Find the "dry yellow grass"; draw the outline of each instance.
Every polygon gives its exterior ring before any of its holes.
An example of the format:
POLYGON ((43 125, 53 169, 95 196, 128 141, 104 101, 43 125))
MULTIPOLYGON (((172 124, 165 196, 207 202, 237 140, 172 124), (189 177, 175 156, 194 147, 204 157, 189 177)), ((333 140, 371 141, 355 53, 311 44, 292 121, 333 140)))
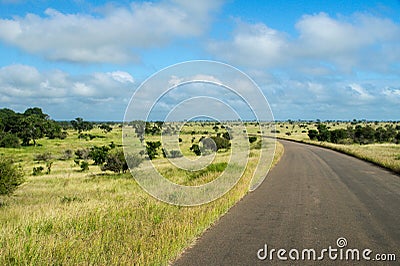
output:
MULTIPOLYGON (((95 145, 105 145, 112 141, 120 145, 120 131, 116 129, 104 139, 95 139, 91 141, 77 141, 75 133, 71 134, 65 142, 57 140, 41 140, 42 147, 30 147, 17 150, 12 149, 1 152, 13 155, 24 168, 27 175, 27 181, 11 197, 3 197, 0 209, 0 265, 128 265, 164 265, 175 258, 206 229, 214 223, 248 192, 248 185, 257 162, 256 156, 251 156, 248 165, 243 176, 235 187, 222 197, 210 203, 194 207, 183 207, 170 205, 155 199, 142 190, 129 174, 103 174, 97 166, 90 166, 89 172, 81 172, 71 159, 66 161, 55 160, 50 175, 31 176, 32 167, 45 164, 33 162, 33 154, 49 151, 58 156, 65 149, 73 149, 95 145)), ((283 151, 283 146, 278 143, 274 160, 275 164, 283 151)))

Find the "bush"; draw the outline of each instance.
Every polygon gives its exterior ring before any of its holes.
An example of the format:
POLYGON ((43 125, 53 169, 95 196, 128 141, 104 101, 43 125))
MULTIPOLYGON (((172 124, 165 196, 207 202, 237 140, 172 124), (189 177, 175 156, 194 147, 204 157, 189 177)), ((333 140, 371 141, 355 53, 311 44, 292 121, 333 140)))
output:
POLYGON ((143 160, 141 156, 137 155, 130 154, 125 157, 123 150, 119 149, 118 150, 114 150, 108 154, 106 160, 105 164, 101 167, 102 171, 104 171, 108 170, 117 173, 123 172, 124 174, 129 168, 135 168, 139 166, 143 160))
MULTIPOLYGON (((217 151, 217 146, 213 139, 211 138, 203 138, 200 143, 202 144, 202 147, 200 147, 201 152, 206 153, 208 152, 206 151, 210 151, 214 152, 217 151)), ((219 136, 218 138, 220 138, 219 136)))
POLYGON ((151 141, 147 141, 149 142, 146 142, 146 148, 147 154, 150 159, 151 160, 155 158, 158 154, 158 149, 161 145, 161 142, 159 141, 154 141, 156 142, 151 141))
POLYGON ((183 154, 178 150, 171 150, 169 153, 168 157, 171 158, 178 158, 183 156, 183 154))
POLYGON ((215 143, 217 150, 217 151, 221 149, 229 149, 231 145, 229 140, 226 139, 221 137, 211 137, 211 138, 215 143))
POLYGON ((78 159, 82 159, 85 160, 89 158, 89 153, 90 151, 88 149, 84 148, 83 149, 79 149, 75 151, 75 155, 76 155, 78 159))
POLYGON ((107 154, 110 149, 109 147, 105 146, 97 147, 99 146, 93 146, 90 150, 89 154, 89 158, 93 159, 95 165, 100 165, 104 163, 105 162, 107 158, 107 154))
POLYGON ((228 133, 230 132, 224 132, 222 135, 222 137, 228 140, 231 140, 232 138, 232 136, 228 133))
POLYGON ((52 160, 52 154, 49 152, 44 152, 46 153, 37 154, 34 156, 34 160, 37 161, 42 161, 46 162, 50 160, 51 158, 52 160))
POLYGON ((61 154, 60 160, 68 160, 72 158, 74 153, 73 150, 69 149, 66 150, 65 149, 62 155, 61 154))
POLYGON ((20 139, 15 135, 10 133, 6 133, 2 135, 0 135, 0 147, 9 148, 18 148, 22 145, 20 145, 20 139))
POLYGON ((193 144, 190 148, 190 150, 194 152, 197 156, 200 156, 201 155, 201 151, 199 145, 197 144, 193 144))
POLYGON ((102 171, 110 170, 116 173, 125 172, 128 168, 127 164, 125 160, 124 154, 122 150, 115 150, 107 154, 106 158, 105 163, 101 168, 102 171))
POLYGON ((43 174, 44 167, 40 166, 36 167, 33 167, 33 170, 32 175, 35 176, 43 174))
POLYGON ((308 135, 311 140, 316 140, 318 136, 318 131, 313 129, 308 131, 308 135))
POLYGON ((86 161, 81 161, 80 163, 80 167, 82 172, 84 171, 88 171, 89 169, 89 163, 86 161))
POLYGON ((24 182, 22 170, 14 165, 12 161, 12 160, 0 157, 0 195, 8 195, 14 192, 17 187, 24 182))
POLYGON ((250 136, 249 138, 249 142, 252 143, 254 143, 257 139, 257 137, 255 136, 250 136))

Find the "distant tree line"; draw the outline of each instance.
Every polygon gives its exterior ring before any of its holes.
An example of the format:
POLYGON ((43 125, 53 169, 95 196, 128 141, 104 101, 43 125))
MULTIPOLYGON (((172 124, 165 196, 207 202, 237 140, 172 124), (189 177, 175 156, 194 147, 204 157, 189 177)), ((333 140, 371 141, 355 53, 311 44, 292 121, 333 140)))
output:
POLYGON ((67 134, 58 123, 53 120, 38 107, 29 108, 23 113, 18 113, 6 108, 0 110, 0 147, 19 147, 20 145, 27 146, 31 144, 36 145, 36 141, 41 138, 46 137, 52 139, 57 138, 64 139, 67 135, 67 134))
POLYGON ((383 127, 381 126, 375 129, 369 125, 361 126, 363 125, 349 126, 345 129, 343 128, 330 130, 326 125, 322 123, 317 123, 317 130, 313 129, 308 131, 308 135, 311 140, 328 141, 326 142, 349 144, 353 143, 364 144, 381 143, 388 142, 400 144, 400 125, 394 126, 390 124, 386 125, 383 127))

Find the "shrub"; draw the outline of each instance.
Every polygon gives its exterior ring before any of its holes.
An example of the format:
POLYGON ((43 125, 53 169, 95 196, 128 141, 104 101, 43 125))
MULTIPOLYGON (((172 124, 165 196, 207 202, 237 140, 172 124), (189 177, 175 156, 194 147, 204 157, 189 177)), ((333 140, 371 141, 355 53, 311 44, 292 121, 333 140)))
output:
POLYGON ((125 172, 128 168, 127 164, 125 160, 124 154, 122 150, 115 150, 107 154, 106 158, 105 163, 101 168, 102 171, 110 170, 116 173, 125 172))
POLYGON ((249 138, 249 142, 252 143, 254 143, 257 139, 257 137, 255 136, 250 136, 249 138))
POLYGON ((1 157, 0 158, 0 195, 8 195, 14 192, 17 187, 24 182, 22 170, 13 164, 12 160, 1 157))
POLYGON ((75 151, 75 155, 76 155, 78 159, 82 159, 85 160, 89 158, 89 153, 90 151, 88 149, 84 148, 83 149, 79 149, 75 151))
POLYGON ((52 160, 52 154, 49 152, 43 152, 45 153, 37 154, 35 155, 34 158, 35 161, 42 161, 46 162, 50 160, 51 158, 52 160))
POLYGON ((103 164, 106 160, 107 156, 107 154, 110 149, 109 147, 105 146, 97 147, 99 146, 93 146, 90 150, 89 154, 89 158, 93 159, 95 165, 99 165, 103 164))
POLYGON ((125 156, 125 159, 127 163, 128 168, 135 168, 139 166, 143 161, 143 157, 138 154, 127 154, 129 155, 125 156))
POLYGON ((207 153, 207 150, 209 150, 213 152, 217 151, 217 146, 213 139, 211 138, 203 138, 200 143, 202 144, 202 147, 200 147, 201 152, 206 153, 207 153))
POLYGON ((193 144, 190 148, 190 150, 194 152, 197 156, 200 156, 201 155, 201 151, 199 145, 197 144, 193 144))
POLYGON ((308 135, 311 140, 316 140, 318 136, 318 131, 313 129, 308 131, 308 135))
POLYGON ((168 157, 171 158, 178 158, 183 156, 184 155, 180 152, 182 151, 176 150, 171 150, 169 153, 168 157))
POLYGON ((62 155, 61 154, 60 160, 68 160, 72 158, 74 153, 73 150, 69 149, 66 150, 65 149, 62 155))
POLYGON ((228 133, 230 132, 224 132, 222 135, 222 137, 228 140, 231 140, 232 138, 232 136, 228 133))
POLYGON ((151 141, 147 141, 149 142, 146 142, 146 148, 147 154, 150 160, 154 159, 158 154, 158 153, 157 149, 161 146, 161 142, 159 141, 154 141, 156 142, 151 141))
POLYGON ((10 133, 6 133, 2 135, 0 135, 0 147, 9 148, 18 148, 22 145, 20 145, 20 139, 15 135, 10 133))
POLYGON ((102 171, 110 170, 116 173, 120 173, 121 172, 125 173, 129 168, 135 168, 139 166, 143 160, 143 158, 142 157, 138 155, 130 154, 125 157, 123 150, 119 149, 118 150, 114 150, 108 154, 106 160, 105 164, 101 167, 102 171))
POLYGON ((80 163, 80 167, 82 172, 84 171, 88 171, 89 169, 89 163, 86 161, 81 161, 80 163))
POLYGON ((43 174, 43 172, 44 168, 41 166, 37 166, 39 167, 33 167, 33 170, 32 175, 35 176, 43 174))

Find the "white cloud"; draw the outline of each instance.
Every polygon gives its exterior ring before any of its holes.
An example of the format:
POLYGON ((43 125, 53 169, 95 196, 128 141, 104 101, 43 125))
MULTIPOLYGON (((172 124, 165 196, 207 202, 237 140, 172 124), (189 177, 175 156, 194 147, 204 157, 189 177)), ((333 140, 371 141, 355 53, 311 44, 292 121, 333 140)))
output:
POLYGON ((262 23, 250 24, 239 21, 230 41, 214 41, 209 44, 208 48, 216 57, 232 63, 250 67, 265 67, 272 68, 287 67, 294 68, 298 71, 304 70, 305 72, 324 75, 333 69, 343 72, 349 72, 355 68, 378 71, 390 71, 394 64, 400 59, 400 55, 395 53, 400 50, 400 25, 388 19, 360 13, 354 14, 350 17, 342 17, 334 18, 324 13, 305 15, 295 25, 299 36, 289 36, 285 33, 271 28, 262 23))
POLYGON ((122 83, 134 83, 134 79, 129 73, 121 71, 117 71, 109 73, 112 77, 115 80, 122 83))
POLYGON ((354 92, 356 93, 356 97, 360 100, 369 100, 373 98, 373 97, 370 93, 369 94, 365 88, 363 88, 360 84, 352 83, 354 84, 349 84, 349 88, 354 92))
POLYGON ((257 67, 264 66, 275 66, 286 61, 286 53, 289 44, 284 34, 268 27, 262 23, 254 24, 247 24, 239 21, 237 28, 234 33, 232 41, 224 41, 220 42, 216 41, 210 43, 208 47, 210 51, 218 57, 233 63, 241 65, 249 65, 257 67))
POLYGON ((129 73, 119 70, 111 72, 100 72, 84 75, 71 75, 60 70, 50 71, 38 71, 35 67, 24 65, 11 65, 0 68, 0 105, 12 107, 15 106, 21 106, 21 111, 25 108, 33 106, 40 106, 44 108, 54 108, 55 112, 65 117, 74 117, 73 114, 79 111, 85 112, 92 111, 89 113, 107 117, 109 111, 103 106, 98 107, 98 104, 109 104, 112 112, 118 111, 121 117, 126 104, 121 104, 126 98, 130 98, 134 84, 134 79, 129 73))
POLYGON ((131 49, 138 49, 156 47, 161 47, 178 38, 199 36, 203 34, 211 20, 211 13, 219 8, 221 1, 213 1, 164 1, 157 3, 147 2, 133 3, 127 8, 117 7, 108 5, 100 9, 101 14, 66 14, 50 8, 44 11, 44 17, 34 14, 28 14, 24 17, 15 17, 11 19, 0 19, 0 40, 20 48, 32 54, 38 54, 48 59, 55 60, 63 60, 77 62, 108 62, 115 63, 139 61, 138 55, 133 53, 131 49))

